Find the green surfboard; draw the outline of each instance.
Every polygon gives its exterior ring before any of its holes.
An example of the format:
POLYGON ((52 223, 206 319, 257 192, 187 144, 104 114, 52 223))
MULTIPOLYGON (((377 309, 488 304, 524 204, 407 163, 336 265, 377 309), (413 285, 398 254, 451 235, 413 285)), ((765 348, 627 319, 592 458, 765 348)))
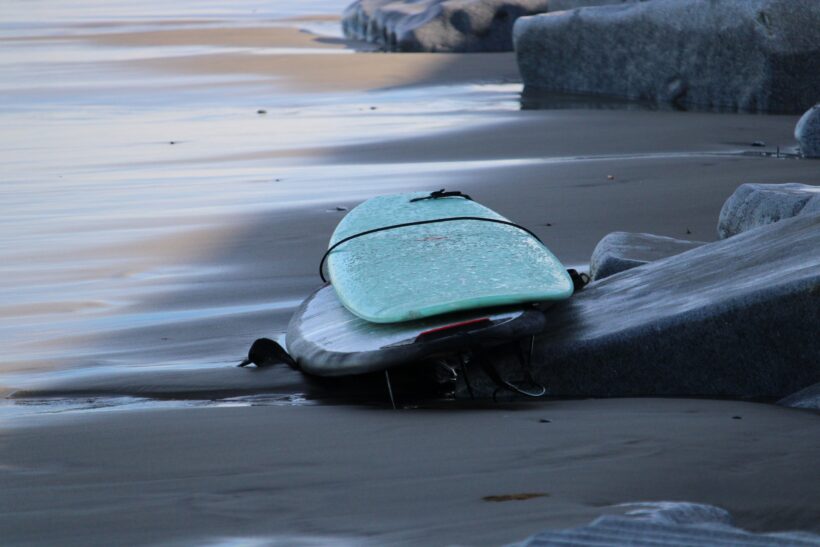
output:
MULTIPOLYGON (((402 322, 457 311, 505 305, 566 299, 572 295, 573 283, 563 265, 540 241, 520 228, 499 223, 471 219, 424 224, 379 231, 346 241, 330 252, 327 258, 327 272, 341 302, 350 312, 363 319, 377 323, 402 322)), ((392 225, 456 217, 473 217, 509 222, 505 218, 479 203, 458 196, 412 201, 431 195, 426 193, 410 193, 375 197, 352 209, 340 222, 330 239, 330 247, 350 236, 363 232, 392 225)))

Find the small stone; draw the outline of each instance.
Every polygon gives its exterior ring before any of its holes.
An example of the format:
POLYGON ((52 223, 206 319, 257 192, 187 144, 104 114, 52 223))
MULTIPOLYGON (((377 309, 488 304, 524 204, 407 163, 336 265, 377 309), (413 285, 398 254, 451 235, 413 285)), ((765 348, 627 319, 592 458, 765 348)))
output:
POLYGON ((766 145, 767 144, 763 141, 754 141, 751 145, 751 146, 756 147, 765 147, 766 145))
POLYGON ((169 141, 170 146, 171 145, 175 145, 176 143, 176 141, 169 141))
POLYGON ((615 180, 615 176, 613 175, 608 175, 607 178, 607 180, 611 180, 609 181, 615 180))
POLYGON ((736 420, 740 420, 743 418, 740 416, 733 416, 732 419, 736 420))
POLYGON ((539 423, 551 423, 551 421, 547 419, 541 419, 540 418, 539 423))
POLYGON ((693 234, 692 233, 690 229, 688 227, 686 230, 686 234, 689 235, 693 234))
POLYGON ((807 111, 798 122, 795 129, 795 138, 797 139, 802 155, 807 158, 820 158, 820 103, 807 111))
POLYGON ((377 107, 375 106, 371 106, 370 109, 372 111, 377 109, 377 107))
POLYGON ((257 114, 262 115, 267 114, 267 111, 263 109, 259 109, 258 111, 257 109, 257 114))

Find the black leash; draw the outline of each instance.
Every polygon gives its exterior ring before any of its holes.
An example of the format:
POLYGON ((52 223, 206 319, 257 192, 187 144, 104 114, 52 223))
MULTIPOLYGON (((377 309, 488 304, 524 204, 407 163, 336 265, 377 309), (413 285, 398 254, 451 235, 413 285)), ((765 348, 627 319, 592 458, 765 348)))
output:
MULTIPOLYGON (((323 282, 327 282, 324 273, 324 265, 329 254, 343 244, 354 239, 371 234, 406 227, 429 224, 438 223, 469 220, 489 222, 513 227, 522 230, 534 238, 543 245, 543 243, 537 235, 530 230, 522 226, 509 221, 484 217, 466 216, 460 216, 409 222, 381 227, 357 233, 342 239, 331 246, 324 254, 320 262, 319 269, 320 276, 323 282)), ((426 198, 416 198, 419 199, 428 199, 426 198)))
POLYGON ((444 189, 439 189, 441 190, 431 192, 428 196, 421 197, 415 198, 410 200, 411 203, 430 199, 437 199, 449 197, 460 197, 468 200, 473 201, 470 196, 459 191, 447 191, 444 189))

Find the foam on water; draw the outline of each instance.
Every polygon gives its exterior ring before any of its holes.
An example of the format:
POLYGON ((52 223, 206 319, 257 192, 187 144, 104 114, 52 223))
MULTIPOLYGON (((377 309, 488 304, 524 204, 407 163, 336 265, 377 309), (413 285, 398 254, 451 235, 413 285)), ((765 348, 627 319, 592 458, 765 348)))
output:
POLYGON ((152 25, 159 23, 198 20, 238 23, 252 21, 293 18, 314 15, 339 14, 349 2, 345 0, 300 0, 296 2, 284 0, 273 1, 261 0, 187 0, 172 2, 161 0, 143 0, 136 2, 125 0, 54 0, 33 3, 26 0, 6 0, 4 4, 4 15, 0 31, 28 34, 33 30, 51 29, 62 34, 66 25, 84 25, 88 27, 102 23, 138 24, 147 22, 152 25))
MULTIPOLYGON (((301 406, 317 404, 299 393, 287 394, 267 393, 263 395, 254 395, 207 400, 195 399, 161 399, 126 396, 108 397, 103 396, 87 397, 76 396, 64 398, 58 397, 17 399, 0 401, 0 426, 5 428, 16 425, 16 418, 41 417, 51 415, 72 415, 91 412, 110 412, 140 410, 157 410, 183 408, 230 408, 260 406, 301 406)), ((31 421, 27 420, 25 425, 31 425, 31 421)))

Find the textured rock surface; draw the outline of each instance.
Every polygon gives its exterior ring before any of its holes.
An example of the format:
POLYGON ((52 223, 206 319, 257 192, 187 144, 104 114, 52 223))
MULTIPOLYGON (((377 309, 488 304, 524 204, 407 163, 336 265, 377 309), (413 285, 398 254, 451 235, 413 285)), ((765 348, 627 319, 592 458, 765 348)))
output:
POLYGON ((643 233, 614 232, 607 235, 600 241, 593 251, 590 263, 590 275, 593 280, 600 280, 620 272, 651 262, 687 251, 705 244, 704 242, 683 240, 643 233))
MULTIPOLYGON (((534 377, 554 396, 585 397, 637 396, 711 396, 779 398, 820 381, 820 344, 816 335, 820 319, 820 213, 799 216, 759 228, 595 282, 568 300, 549 308, 547 330, 535 342, 533 358, 534 377)), ((482 396, 490 396, 495 388, 489 380, 475 372, 470 378, 473 389, 482 396)), ((499 357, 498 366, 502 376, 514 381, 520 372, 518 365, 499 357)), ((466 392, 459 385, 458 396, 466 392)))
POLYGON ((543 531, 522 542, 508 547, 541 547, 562 545, 587 546, 614 545, 677 545, 728 546, 751 545, 764 547, 799 546, 820 546, 820 535, 805 532, 753 533, 732 526, 731 514, 720 508, 708 505, 680 502, 628 503, 617 507, 627 509, 626 515, 604 515, 587 525, 572 529, 543 531))
POLYGON ((772 223, 801 214, 820 213, 820 187, 796 183, 785 183, 783 184, 742 184, 725 202, 720 213, 717 231, 719 237, 723 239, 760 226, 772 223))
POLYGON ((788 407, 797 408, 820 410, 820 383, 817 383, 780 400, 777 404, 788 407))
POLYGON ((684 108, 694 106, 719 110, 738 110, 801 113, 820 100, 820 2, 813 0, 654 0, 619 6, 603 6, 519 19, 514 26, 514 39, 520 71, 526 86, 552 91, 599 94, 671 104, 684 108))
POLYGON ((374 43, 389 51, 470 52, 489 52, 512 51, 512 31, 514 22, 522 16, 591 5, 614 4, 635 0, 357 0, 346 9, 343 15, 342 24, 345 36, 374 43))
POLYGON ((804 114, 799 121, 795 129, 795 137, 799 144, 802 155, 809 158, 820 158, 820 105, 815 105, 804 114))

